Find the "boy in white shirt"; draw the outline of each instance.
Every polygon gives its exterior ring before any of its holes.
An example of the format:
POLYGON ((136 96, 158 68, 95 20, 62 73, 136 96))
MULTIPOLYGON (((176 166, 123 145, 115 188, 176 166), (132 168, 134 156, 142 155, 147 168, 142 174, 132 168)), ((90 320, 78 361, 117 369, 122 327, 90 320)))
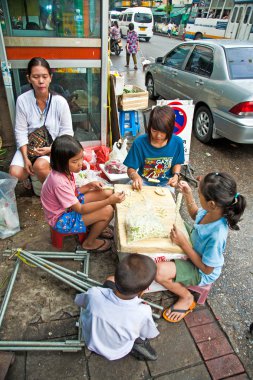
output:
POLYGON ((115 273, 115 277, 111 277, 105 282, 104 287, 92 287, 85 293, 77 295, 75 301, 77 305, 85 308, 81 314, 83 337, 88 349, 111 360, 119 359, 130 353, 140 360, 156 360, 157 356, 156 352, 150 345, 148 339, 156 337, 159 333, 152 318, 152 311, 150 306, 144 304, 140 298, 144 290, 147 289, 154 279, 156 274, 156 266, 152 259, 144 255, 136 254, 130 254, 122 259, 117 266, 115 273))

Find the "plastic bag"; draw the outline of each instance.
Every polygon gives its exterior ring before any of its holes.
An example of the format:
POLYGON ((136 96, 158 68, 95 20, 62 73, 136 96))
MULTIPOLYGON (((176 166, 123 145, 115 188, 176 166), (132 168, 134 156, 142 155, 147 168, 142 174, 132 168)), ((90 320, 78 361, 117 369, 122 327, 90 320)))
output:
POLYGON ((164 224, 162 219, 156 215, 152 205, 146 202, 141 202, 130 207, 126 216, 125 224, 127 235, 127 239, 128 243, 131 243, 140 240, 151 238, 164 238, 168 237, 168 230, 164 224))
POLYGON ((77 187, 80 187, 87 184, 88 183, 94 181, 98 181, 102 182, 105 186, 109 186, 110 184, 110 183, 101 177, 100 178, 101 171, 90 170, 88 165, 87 170, 82 170, 78 173, 74 173, 75 180, 77 187))
POLYGON ((85 160, 90 163, 90 165, 91 169, 95 170, 99 170, 99 164, 103 164, 109 160, 109 148, 105 146, 101 145, 103 146, 88 147, 84 147, 84 160, 85 160))
POLYGON ((107 173, 112 174, 122 174, 127 173, 127 168, 121 161, 117 160, 109 160, 109 161, 105 163, 105 167, 104 168, 107 173))
POLYGON ((95 151, 91 148, 85 148, 84 150, 84 154, 83 159, 84 157, 83 164, 83 170, 85 165, 86 169, 87 167, 87 162, 89 165, 89 169, 95 170, 96 168, 96 163, 97 159, 95 151))
POLYGON ((120 139, 119 141, 114 143, 112 151, 109 155, 110 161, 112 160, 116 160, 122 162, 122 164, 127 155, 127 139, 124 140, 120 139))
POLYGON ((14 189, 18 181, 17 178, 11 176, 7 173, 3 172, 0 172, 0 238, 4 239, 13 235, 20 231, 20 226, 14 189))

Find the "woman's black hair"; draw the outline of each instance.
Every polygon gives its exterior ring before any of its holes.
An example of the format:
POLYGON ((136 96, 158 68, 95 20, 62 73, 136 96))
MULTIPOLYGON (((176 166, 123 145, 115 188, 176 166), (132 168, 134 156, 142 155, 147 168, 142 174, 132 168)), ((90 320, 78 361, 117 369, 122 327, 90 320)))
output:
POLYGON ((149 139, 150 142, 151 140, 151 128, 157 131, 158 131, 162 132, 166 134, 166 138, 169 142, 173 133, 175 121, 175 114, 173 109, 169 106, 165 105, 166 106, 158 106, 156 107, 151 111, 148 125, 147 132, 149 139))
POLYGON ((73 137, 69 135, 64 135, 57 137, 54 141, 52 145, 50 158, 50 162, 52 169, 61 173, 69 174, 69 160, 80 152, 83 148, 79 141, 78 141, 73 137))
POLYGON ((116 288, 120 293, 125 295, 134 296, 148 288, 154 279, 156 274, 156 265, 153 260, 149 257, 144 255, 138 254, 130 254, 121 260, 117 266, 115 273, 115 284, 116 288))
POLYGON ((135 24, 131 23, 129 25, 129 30, 132 31, 134 30, 134 25, 135 24))
POLYGON ((29 61, 27 69, 27 75, 30 76, 32 71, 32 68, 36 66, 41 66, 47 69, 48 72, 50 76, 52 75, 52 71, 49 64, 44 58, 40 57, 34 57, 29 61))
POLYGON ((114 27, 115 25, 118 29, 119 28, 118 23, 117 21, 114 21, 114 27))
POLYGON ((199 186, 200 190, 206 201, 213 201, 219 206, 223 208, 224 214, 228 222, 229 228, 233 230, 239 230, 239 226, 237 225, 245 209, 246 205, 246 200, 244 196, 237 192, 237 186, 235 181, 233 177, 227 173, 223 172, 214 172, 206 175, 200 182, 199 186))

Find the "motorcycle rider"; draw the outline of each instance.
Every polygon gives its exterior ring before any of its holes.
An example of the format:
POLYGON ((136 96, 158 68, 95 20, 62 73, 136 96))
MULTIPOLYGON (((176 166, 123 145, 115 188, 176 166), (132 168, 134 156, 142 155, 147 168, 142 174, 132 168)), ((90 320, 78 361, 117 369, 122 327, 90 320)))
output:
POLYGON ((120 29, 118 25, 118 22, 116 21, 114 21, 110 31, 110 36, 111 50, 113 49, 114 43, 120 39, 120 29))

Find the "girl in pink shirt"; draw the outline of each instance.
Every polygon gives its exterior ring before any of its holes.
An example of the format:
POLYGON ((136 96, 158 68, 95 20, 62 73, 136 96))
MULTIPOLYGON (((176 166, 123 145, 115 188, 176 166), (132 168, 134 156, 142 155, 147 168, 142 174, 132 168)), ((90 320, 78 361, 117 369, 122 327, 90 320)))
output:
POLYGON ((59 232, 64 233, 77 233, 86 232, 87 226, 91 226, 87 237, 83 244, 83 248, 90 251, 105 252, 111 247, 111 241, 104 239, 98 239, 113 217, 114 210, 113 205, 117 203, 121 203, 125 198, 124 193, 114 193, 110 190, 103 190, 103 183, 98 181, 91 182, 77 189, 74 178, 73 173, 77 173, 82 169, 83 157, 83 149, 80 143, 73 137, 66 134, 56 138, 52 145, 50 160, 52 170, 43 185, 41 193, 41 200, 46 218, 50 226, 59 232))

